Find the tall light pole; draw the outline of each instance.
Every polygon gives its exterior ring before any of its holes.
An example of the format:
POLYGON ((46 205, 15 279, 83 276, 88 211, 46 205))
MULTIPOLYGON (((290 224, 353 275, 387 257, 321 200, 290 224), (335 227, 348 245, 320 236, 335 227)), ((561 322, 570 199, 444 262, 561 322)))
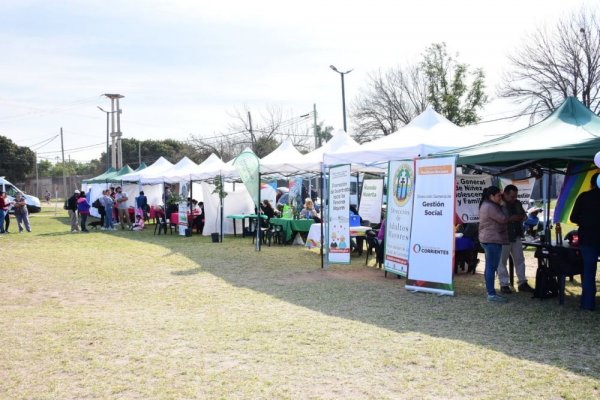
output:
POLYGON ((106 111, 102 108, 99 106, 97 106, 98 109, 106 114, 106 147, 107 167, 107 171, 110 167, 110 162, 109 143, 109 114, 111 114, 111 111, 106 111))
POLYGON ((330 65, 330 68, 334 71, 340 74, 341 78, 342 97, 343 117, 343 123, 344 131, 347 132, 346 114, 345 99, 345 90, 344 79, 344 75, 348 74, 353 71, 353 69, 343 72, 339 71, 334 65, 330 65))
POLYGON ((111 113, 112 115, 111 122, 112 152, 112 166, 117 169, 122 168, 122 144, 121 140, 122 136, 122 133, 120 129, 120 117, 121 111, 119 103, 120 99, 126 97, 120 94, 105 94, 103 95, 111 100, 111 113), (115 118, 115 113, 116 115, 116 121, 115 118))

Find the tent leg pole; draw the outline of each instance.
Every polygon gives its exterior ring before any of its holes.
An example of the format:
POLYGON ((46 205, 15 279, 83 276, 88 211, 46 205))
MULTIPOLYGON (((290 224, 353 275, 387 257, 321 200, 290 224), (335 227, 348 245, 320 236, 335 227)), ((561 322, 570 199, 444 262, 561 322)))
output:
POLYGON ((324 243, 324 227, 325 219, 323 218, 325 214, 324 212, 323 203, 323 188, 324 184, 323 179, 323 172, 321 172, 320 176, 321 184, 319 188, 320 190, 320 204, 321 216, 320 249, 321 268, 323 269, 324 267, 324 247, 323 249, 324 243))

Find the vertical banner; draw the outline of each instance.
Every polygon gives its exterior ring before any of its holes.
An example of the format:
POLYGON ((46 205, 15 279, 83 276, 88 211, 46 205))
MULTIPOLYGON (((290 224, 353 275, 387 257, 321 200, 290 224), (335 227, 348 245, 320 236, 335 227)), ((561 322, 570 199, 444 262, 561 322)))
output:
POLYGON ((383 191, 383 180, 379 179, 374 179, 370 180, 363 180, 361 199, 359 210, 359 214, 363 219, 368 221, 373 224, 378 224, 381 220, 381 210, 383 191))
POLYGON ((233 165, 239 174, 242 181, 247 189, 257 208, 259 208, 260 197, 259 186, 259 159, 250 149, 246 149, 235 158, 233 165))
POLYGON ((295 177, 289 180, 289 192, 288 205, 293 209, 295 214, 298 214, 304 206, 304 199, 302 199, 302 190, 303 182, 301 177, 295 177))
POLYGON ((178 203, 178 232, 180 236, 185 236, 185 232, 188 227, 188 213, 189 209, 188 204, 186 200, 189 196, 188 189, 188 182, 179 182, 179 192, 180 198, 185 199, 178 203))
POLYGON ((479 203, 484 189, 492 185, 492 177, 489 175, 465 175, 461 174, 456 177, 456 223, 479 223, 479 203))
POLYGON ((329 169, 329 201, 328 210, 327 257, 329 263, 350 264, 350 230, 349 226, 350 204, 350 179, 351 173, 350 164, 334 166, 329 169))
POLYGON ((408 269, 408 264, 413 203, 414 175, 414 162, 411 160, 403 161, 390 161, 388 168, 388 183, 387 204, 384 243, 385 247, 384 270, 406 277, 408 269))
POLYGON ((409 260, 408 280, 405 287, 409 290, 423 291, 449 295, 454 295, 453 279, 454 249, 454 232, 456 157, 445 157, 443 158, 417 159, 415 163, 415 184, 413 214, 409 260))
POLYGON ((525 211, 529 208, 529 200, 531 196, 535 182, 535 178, 521 179, 510 179, 501 177, 500 180, 502 190, 507 186, 511 184, 518 188, 518 192, 517 199, 521 202, 525 211))

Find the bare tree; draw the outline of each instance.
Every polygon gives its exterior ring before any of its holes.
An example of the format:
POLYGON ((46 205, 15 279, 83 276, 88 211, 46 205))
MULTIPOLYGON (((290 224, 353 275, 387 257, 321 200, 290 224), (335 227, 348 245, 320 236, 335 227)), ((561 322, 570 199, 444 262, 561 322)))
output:
POLYGON ((600 99, 598 95, 600 90, 600 26, 597 12, 584 8, 560 20, 553 29, 539 28, 529 36, 524 47, 509 57, 513 70, 506 74, 499 92, 500 96, 514 99, 518 104, 524 104, 521 114, 531 114, 532 123, 536 116, 543 117, 558 107, 567 96, 575 96, 596 114, 600 111, 600 99))
POLYGON ((304 121, 310 120, 311 113, 296 117, 292 117, 292 112, 284 113, 279 107, 267 106, 261 113, 251 113, 248 108, 234 110, 230 115, 232 119, 229 125, 229 132, 210 137, 204 137, 197 135, 191 135, 190 141, 196 149, 207 157, 213 152, 227 162, 241 152, 244 148, 248 147, 252 149, 258 157, 263 157, 277 148, 283 140, 287 138, 300 150, 308 147, 311 135, 307 133, 302 133, 301 127, 304 121))
POLYGON ((350 114, 356 127, 354 137, 360 144, 381 135, 387 135, 394 132, 409 122, 427 107, 427 83, 424 75, 415 64, 404 68, 399 66, 384 72, 380 70, 369 75, 367 84, 350 107, 350 114))

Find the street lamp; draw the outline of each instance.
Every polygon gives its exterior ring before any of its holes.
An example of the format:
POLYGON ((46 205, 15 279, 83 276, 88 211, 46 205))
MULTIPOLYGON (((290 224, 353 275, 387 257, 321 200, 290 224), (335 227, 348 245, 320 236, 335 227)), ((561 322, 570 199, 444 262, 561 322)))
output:
POLYGON ((106 146, 107 166, 107 171, 110 167, 110 163, 109 146, 109 114, 113 113, 111 112, 113 111, 106 111, 102 108, 99 106, 97 106, 98 109, 106 114, 106 146))
POLYGON ((343 118, 343 123, 344 131, 348 132, 347 131, 346 117, 345 96, 345 95, 344 75, 348 74, 353 71, 353 69, 343 72, 339 71, 334 65, 330 65, 330 68, 334 71, 340 74, 341 78, 342 96, 343 118))

